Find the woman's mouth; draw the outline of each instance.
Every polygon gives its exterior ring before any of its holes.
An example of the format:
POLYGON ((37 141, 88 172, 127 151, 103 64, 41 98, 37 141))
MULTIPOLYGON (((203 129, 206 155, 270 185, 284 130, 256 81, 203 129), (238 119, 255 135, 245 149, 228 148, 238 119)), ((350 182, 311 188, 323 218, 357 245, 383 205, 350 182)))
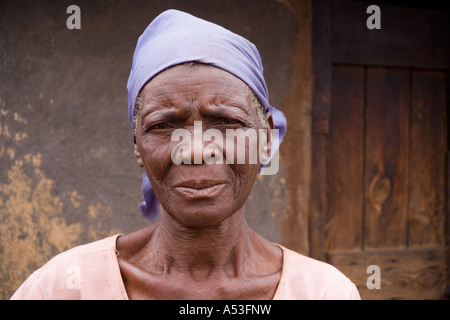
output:
POLYGON ((217 196, 222 190, 226 186, 225 183, 218 182, 214 183, 215 182, 186 182, 180 184, 175 187, 175 190, 180 193, 185 197, 196 199, 201 198, 211 198, 217 196))

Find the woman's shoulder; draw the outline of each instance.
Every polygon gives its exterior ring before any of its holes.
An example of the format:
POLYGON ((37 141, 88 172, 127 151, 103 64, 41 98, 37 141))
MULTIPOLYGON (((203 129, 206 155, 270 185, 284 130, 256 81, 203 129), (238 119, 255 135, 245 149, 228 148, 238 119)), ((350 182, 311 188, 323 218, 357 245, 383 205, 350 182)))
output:
POLYGON ((101 262, 96 260, 109 261, 104 257, 110 257, 115 251, 116 241, 119 234, 89 243, 77 246, 58 254, 47 262, 47 263, 37 271, 43 272, 50 271, 56 268, 59 269, 63 266, 79 265, 80 267, 86 265, 92 265, 92 261, 101 262))
POLYGON ((356 287, 351 280, 335 267, 330 264, 306 256, 281 246, 283 253, 283 268, 280 281, 275 298, 278 299, 316 299, 314 300, 331 299, 343 300, 352 299, 360 299, 358 291, 356 287))
POLYGON ((121 286, 120 270, 117 261, 115 246, 118 234, 104 239, 72 248, 57 255, 40 268, 31 274, 28 278, 14 294, 11 299, 102 299, 100 298, 111 299, 115 297, 108 296, 113 289, 117 290, 117 286, 121 286))

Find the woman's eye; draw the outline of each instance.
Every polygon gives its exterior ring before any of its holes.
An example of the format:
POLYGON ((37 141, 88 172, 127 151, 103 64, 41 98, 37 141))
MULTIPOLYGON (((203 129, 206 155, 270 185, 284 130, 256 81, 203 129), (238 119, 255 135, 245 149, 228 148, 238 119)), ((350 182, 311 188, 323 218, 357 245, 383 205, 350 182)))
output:
POLYGON ((241 124, 241 122, 240 121, 229 118, 223 118, 219 121, 224 124, 229 124, 233 125, 237 124, 241 124))
POLYGON ((165 123, 160 123, 153 126, 153 129, 166 129, 170 128, 170 125, 168 123, 164 122, 165 123))
POLYGON ((152 125, 145 131, 149 132, 153 130, 159 130, 170 129, 171 127, 170 123, 166 122, 163 122, 152 125))

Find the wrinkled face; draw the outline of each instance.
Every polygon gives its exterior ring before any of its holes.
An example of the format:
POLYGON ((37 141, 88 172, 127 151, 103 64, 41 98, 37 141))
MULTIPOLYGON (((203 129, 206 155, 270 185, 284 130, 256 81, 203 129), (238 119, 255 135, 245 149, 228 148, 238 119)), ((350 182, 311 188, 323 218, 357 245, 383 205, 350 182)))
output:
POLYGON ((243 207, 251 190, 259 170, 260 160, 250 162, 248 155, 245 162, 238 165, 236 157, 239 149, 245 148, 246 154, 251 147, 251 143, 238 146, 238 139, 227 139, 227 131, 245 133, 250 129, 257 132, 263 129, 245 83, 226 71, 210 66, 198 64, 191 66, 176 66, 165 71, 153 78, 141 91, 142 106, 137 119, 135 153, 139 165, 143 167, 148 176, 157 197, 163 208, 162 214, 166 214, 185 226, 205 226, 217 224, 243 207), (179 164, 174 163, 174 149, 183 140, 172 138, 181 129, 188 134, 191 148, 184 148, 181 152, 183 161, 179 164), (222 156, 222 163, 205 161, 205 150, 219 140, 221 132, 224 140, 211 149, 210 156, 222 156), (194 137, 194 131, 200 129, 203 134, 210 129, 215 129, 215 138, 203 140, 194 137), (230 143, 234 144, 234 152, 230 155, 236 159, 226 159, 226 150, 230 143))

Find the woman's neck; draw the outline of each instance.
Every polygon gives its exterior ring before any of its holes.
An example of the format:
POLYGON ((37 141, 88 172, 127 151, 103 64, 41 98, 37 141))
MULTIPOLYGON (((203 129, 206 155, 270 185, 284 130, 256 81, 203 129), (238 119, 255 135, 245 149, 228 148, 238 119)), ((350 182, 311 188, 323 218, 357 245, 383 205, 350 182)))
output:
POLYGON ((176 222, 163 211, 160 221, 138 231, 119 237, 117 243, 119 254, 119 264, 127 292, 131 298, 150 298, 159 297, 178 298, 195 297, 200 299, 213 298, 227 299, 239 297, 266 299, 273 296, 281 274, 282 260, 282 252, 279 248, 257 234, 248 227, 242 209, 217 225, 206 227, 186 227, 176 222))
POLYGON ((251 245, 251 235, 253 232, 247 225, 244 215, 244 207, 231 216, 216 225, 203 227, 187 227, 182 225, 166 214, 162 214, 160 222, 148 244, 152 248, 158 251, 158 255, 164 261, 159 261, 160 267, 163 267, 167 272, 176 271, 186 274, 190 274, 193 278, 208 277, 218 270, 235 275, 242 271, 243 258, 251 245))

